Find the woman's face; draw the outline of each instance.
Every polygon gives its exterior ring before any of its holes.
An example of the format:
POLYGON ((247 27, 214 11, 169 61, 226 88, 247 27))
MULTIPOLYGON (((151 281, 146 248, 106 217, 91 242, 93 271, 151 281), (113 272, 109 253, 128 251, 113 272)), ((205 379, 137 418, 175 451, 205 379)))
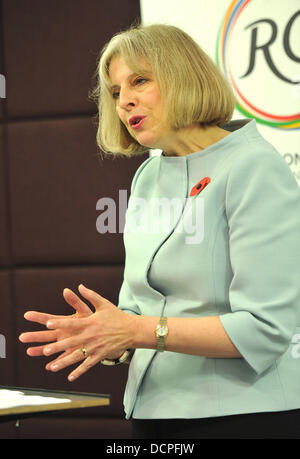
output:
POLYGON ((132 137, 136 139, 138 143, 149 148, 163 148, 169 128, 163 125, 161 121, 163 113, 163 106, 158 85, 151 75, 146 77, 134 73, 127 65, 121 56, 115 56, 110 63, 109 71, 111 83, 111 90, 112 96, 115 100, 117 113, 120 119, 124 124, 132 137))

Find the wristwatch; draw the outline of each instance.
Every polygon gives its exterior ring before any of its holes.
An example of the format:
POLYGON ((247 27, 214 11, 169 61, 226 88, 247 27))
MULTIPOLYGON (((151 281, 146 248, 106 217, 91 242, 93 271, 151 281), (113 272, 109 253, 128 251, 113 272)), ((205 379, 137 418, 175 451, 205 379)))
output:
POLYGON ((159 322, 157 326, 156 327, 155 332, 157 339, 157 350, 160 352, 164 351, 165 345, 165 340, 168 335, 169 330, 168 329, 167 322, 167 318, 165 317, 161 317, 159 322))
POLYGON ((123 363, 128 359, 131 354, 133 350, 132 349, 128 349, 117 359, 107 359, 101 360, 101 364, 110 366, 117 365, 123 363))

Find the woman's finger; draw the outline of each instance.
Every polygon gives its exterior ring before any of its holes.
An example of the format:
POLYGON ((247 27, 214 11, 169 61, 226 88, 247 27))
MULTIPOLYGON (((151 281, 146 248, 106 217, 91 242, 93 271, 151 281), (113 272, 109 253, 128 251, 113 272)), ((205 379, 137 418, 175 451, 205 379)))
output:
POLYGON ((65 288, 63 292, 63 295, 65 300, 68 304, 74 308, 80 317, 84 316, 88 316, 92 314, 92 312, 89 306, 85 303, 71 290, 67 288, 65 288))
POLYGON ((51 319, 45 323, 48 329, 69 329, 73 331, 78 331, 86 326, 87 326, 89 318, 77 318, 75 321, 72 317, 72 319, 65 319, 61 318, 57 319, 51 319))
POLYGON ((72 348, 80 346, 85 341, 82 336, 83 335, 79 334, 53 343, 48 344, 50 345, 44 346, 43 352, 45 356, 49 356, 59 352, 66 351, 72 348))
POLYGON ((80 284, 78 288, 79 291, 81 295, 85 298, 94 306, 96 311, 99 311, 101 308, 105 303, 109 303, 109 300, 106 299, 96 292, 87 288, 82 284, 80 284))
POLYGON ((46 331, 31 332, 27 332, 23 333, 19 336, 19 340, 23 343, 38 342, 51 342, 56 340, 56 332, 51 330, 44 330, 46 331))
POLYGON ((24 318, 29 321, 34 322, 36 322, 43 325, 46 325, 46 322, 49 320, 60 318, 62 317, 60 316, 34 311, 28 311, 24 314, 24 318))
POLYGON ((55 360, 48 364, 47 367, 50 371, 56 372, 81 361, 85 358, 80 348, 77 348, 70 352, 62 354, 61 358, 55 360))
POLYGON ((74 347, 76 348, 72 348, 66 351, 61 354, 55 359, 47 363, 45 367, 47 369, 45 370, 50 370, 52 365, 53 365, 61 360, 65 357, 73 353, 79 347, 74 347))
POLYGON ((30 357, 42 356, 44 355, 43 351, 45 346, 37 346, 33 347, 29 347, 26 352, 30 357))
POLYGON ((75 380, 79 378, 81 375, 85 373, 105 357, 102 354, 98 353, 96 354, 88 355, 88 357, 84 360, 82 364, 80 365, 73 371, 69 374, 68 379, 70 382, 75 380))
MULTIPOLYGON (((73 292, 67 288, 63 290, 63 295, 67 303, 73 307, 76 311, 78 316, 88 316, 92 314, 92 312, 90 308, 73 292)), ((55 315, 47 313, 44 313, 36 311, 28 311, 24 314, 24 318, 29 321, 38 323, 46 326, 47 321, 54 319, 68 319, 73 316, 67 316, 55 315)))

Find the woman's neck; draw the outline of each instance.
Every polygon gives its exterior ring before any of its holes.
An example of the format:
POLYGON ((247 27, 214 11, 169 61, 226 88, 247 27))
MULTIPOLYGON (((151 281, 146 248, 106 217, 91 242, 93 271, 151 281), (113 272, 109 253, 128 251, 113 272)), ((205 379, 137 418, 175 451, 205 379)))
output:
POLYGON ((213 144, 230 134, 231 133, 217 126, 212 126, 202 127, 195 123, 194 125, 180 129, 171 133, 163 148, 163 154, 166 156, 185 156, 191 153, 203 150, 213 144))

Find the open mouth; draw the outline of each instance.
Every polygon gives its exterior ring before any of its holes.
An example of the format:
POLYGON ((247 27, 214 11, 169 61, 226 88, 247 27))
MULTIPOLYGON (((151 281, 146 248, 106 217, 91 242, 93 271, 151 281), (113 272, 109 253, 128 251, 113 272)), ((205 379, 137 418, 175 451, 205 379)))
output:
POLYGON ((138 129, 143 123, 146 117, 136 116, 134 117, 132 117, 129 121, 130 124, 133 129, 138 129))

